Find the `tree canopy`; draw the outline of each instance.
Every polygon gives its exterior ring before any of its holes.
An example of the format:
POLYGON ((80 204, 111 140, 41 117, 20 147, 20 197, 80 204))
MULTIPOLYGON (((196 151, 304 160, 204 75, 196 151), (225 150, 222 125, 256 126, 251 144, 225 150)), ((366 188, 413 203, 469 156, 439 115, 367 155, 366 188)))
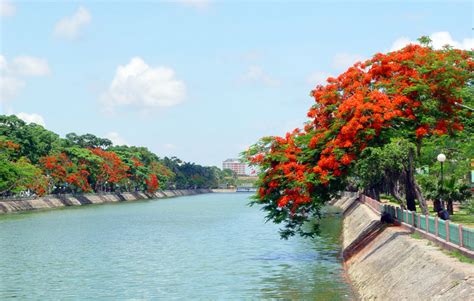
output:
POLYGON ((415 145, 419 154, 423 142, 435 136, 452 135, 464 130, 467 125, 472 133, 471 113, 459 106, 469 97, 465 90, 472 85, 474 64, 471 51, 464 51, 446 47, 440 50, 433 49, 426 38, 421 38, 422 45, 409 45, 400 50, 385 54, 379 53, 364 62, 358 62, 336 78, 328 77, 326 85, 318 85, 310 94, 316 101, 307 114, 309 118, 302 129, 296 129, 281 137, 264 137, 243 154, 247 161, 261 170, 258 183, 259 187, 254 203, 262 204, 268 219, 284 225, 280 234, 285 238, 296 233, 303 235, 314 235, 318 229, 318 223, 304 223, 319 217, 321 206, 346 187, 350 176, 354 175, 354 164, 365 156, 375 156, 374 150, 368 151, 368 147, 382 147, 396 139, 403 139, 415 145))
POLYGON ((28 191, 40 195, 48 193, 70 193, 112 191, 144 191, 153 192, 159 189, 213 188, 218 186, 220 179, 224 178, 224 172, 215 167, 206 167, 192 163, 184 162, 177 158, 161 158, 145 147, 129 146, 114 146, 109 139, 98 137, 92 134, 79 135, 75 133, 69 133, 63 138, 37 124, 28 124, 15 116, 0 115, 0 195, 13 195, 28 191))

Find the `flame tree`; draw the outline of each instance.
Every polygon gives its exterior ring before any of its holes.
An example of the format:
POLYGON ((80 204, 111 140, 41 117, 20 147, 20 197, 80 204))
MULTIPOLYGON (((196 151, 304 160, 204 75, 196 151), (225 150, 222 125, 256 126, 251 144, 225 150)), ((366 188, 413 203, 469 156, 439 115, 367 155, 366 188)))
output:
POLYGON ((216 167, 207 167, 182 161, 177 158, 161 158, 146 148, 141 146, 112 145, 110 140, 90 134, 79 135, 74 133, 69 133, 63 138, 39 125, 33 123, 28 124, 14 115, 8 116, 0 115, 0 196, 5 197, 38 195, 64 193, 145 191, 154 192, 159 189, 173 189, 204 188, 217 187, 220 170, 216 167))
POLYGON ((428 38, 422 37, 420 41, 422 45, 409 45, 398 51, 377 54, 365 62, 358 62, 336 78, 328 77, 326 85, 318 85, 310 94, 316 101, 307 114, 309 118, 302 129, 296 129, 281 137, 264 137, 243 154, 249 163, 260 170, 259 187, 253 203, 262 204, 267 214, 267 219, 285 225, 280 231, 284 239, 296 233, 312 236, 317 233, 321 207, 329 200, 346 187, 348 178, 353 173, 354 167, 365 148, 386 145, 395 137, 406 139, 415 145, 419 154, 424 139, 434 135, 451 135, 464 129, 463 121, 468 113, 460 106, 463 102, 463 91, 472 84, 474 64, 471 51, 464 51, 446 47, 440 50, 433 49, 428 38))

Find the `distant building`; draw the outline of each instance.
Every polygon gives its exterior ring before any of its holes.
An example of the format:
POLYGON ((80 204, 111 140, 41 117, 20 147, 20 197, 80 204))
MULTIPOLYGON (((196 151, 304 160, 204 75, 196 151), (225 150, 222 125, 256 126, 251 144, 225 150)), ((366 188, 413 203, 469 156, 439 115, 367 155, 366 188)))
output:
POLYGON ((223 162, 223 169, 229 169, 233 171, 238 175, 246 175, 246 164, 242 163, 237 159, 228 159, 224 161, 223 162))

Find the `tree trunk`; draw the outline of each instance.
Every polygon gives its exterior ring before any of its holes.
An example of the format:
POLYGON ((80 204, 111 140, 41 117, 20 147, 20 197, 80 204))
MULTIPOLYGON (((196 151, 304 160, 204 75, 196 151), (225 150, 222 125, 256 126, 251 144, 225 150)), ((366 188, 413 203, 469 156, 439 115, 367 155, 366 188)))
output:
POLYGON ((438 212, 444 208, 443 204, 442 204, 441 200, 437 199, 436 198, 433 202, 434 211, 437 213, 438 212))
POLYGON ((404 199, 405 198, 401 196, 398 191, 398 181, 393 181, 393 179, 390 179, 391 182, 389 186, 389 194, 395 198, 400 204, 400 206, 404 211, 406 208, 406 204, 404 199))
POLYGON ((417 152, 417 156, 420 157, 421 155, 421 150, 422 142, 419 138, 419 140, 417 140, 416 144, 417 152))
POLYGON ((447 211, 448 211, 450 215, 453 215, 454 214, 453 207, 453 201, 451 200, 447 200, 447 211))
POLYGON ((401 187, 401 185, 400 180, 404 178, 405 176, 405 172, 403 172, 402 175, 400 175, 392 177, 392 181, 394 181, 393 186, 393 192, 392 194, 400 203, 401 208, 404 210, 407 208, 405 200, 405 196, 401 194, 403 187, 401 187))
POLYGON ((414 175, 413 160, 414 152, 412 148, 409 149, 409 154, 408 159, 409 157, 406 173, 406 178, 405 176, 406 181, 405 183, 406 197, 407 209, 411 211, 416 211, 415 197, 414 180, 414 175))
POLYGON ((374 192, 375 196, 374 199, 380 202, 380 195, 382 191, 382 186, 381 184, 377 184, 374 188, 374 192))
POLYGON ((429 212, 428 207, 426 203, 426 201, 422 194, 420 186, 415 182, 415 191, 416 197, 418 200, 423 214, 427 215, 429 212))

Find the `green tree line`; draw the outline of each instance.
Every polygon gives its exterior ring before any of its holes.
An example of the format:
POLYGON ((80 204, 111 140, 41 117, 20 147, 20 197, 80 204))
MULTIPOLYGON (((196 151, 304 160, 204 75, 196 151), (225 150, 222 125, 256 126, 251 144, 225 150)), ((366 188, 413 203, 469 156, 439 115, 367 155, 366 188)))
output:
POLYGON ((190 162, 185 162, 175 157, 160 157, 145 147, 138 146, 114 145, 111 140, 90 134, 79 135, 75 133, 69 133, 63 138, 39 125, 34 123, 29 124, 15 116, 0 115, 0 196, 31 195, 41 195, 53 193, 111 192, 126 191, 147 191, 152 192, 158 189, 182 189, 215 188, 224 182, 227 173, 216 167, 203 166, 190 162))

